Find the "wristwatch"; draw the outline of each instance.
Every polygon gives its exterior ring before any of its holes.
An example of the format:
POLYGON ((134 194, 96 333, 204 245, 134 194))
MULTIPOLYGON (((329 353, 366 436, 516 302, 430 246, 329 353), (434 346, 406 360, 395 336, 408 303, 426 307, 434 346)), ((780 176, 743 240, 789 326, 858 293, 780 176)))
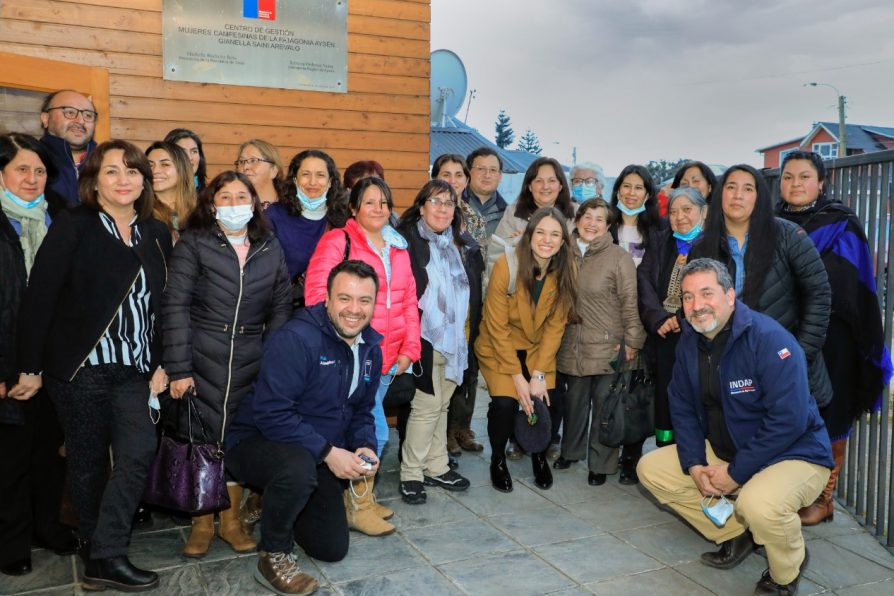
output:
POLYGON ((540 373, 533 375, 532 379, 534 379, 540 381, 545 381, 545 374, 543 373, 540 373))

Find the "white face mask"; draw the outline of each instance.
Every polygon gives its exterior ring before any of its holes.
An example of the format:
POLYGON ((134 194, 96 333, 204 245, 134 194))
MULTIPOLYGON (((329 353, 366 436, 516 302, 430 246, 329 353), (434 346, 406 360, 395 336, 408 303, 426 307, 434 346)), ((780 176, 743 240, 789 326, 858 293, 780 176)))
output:
POLYGON ((237 232, 247 225, 253 216, 253 211, 251 203, 246 205, 224 206, 216 207, 216 220, 228 231, 237 232))

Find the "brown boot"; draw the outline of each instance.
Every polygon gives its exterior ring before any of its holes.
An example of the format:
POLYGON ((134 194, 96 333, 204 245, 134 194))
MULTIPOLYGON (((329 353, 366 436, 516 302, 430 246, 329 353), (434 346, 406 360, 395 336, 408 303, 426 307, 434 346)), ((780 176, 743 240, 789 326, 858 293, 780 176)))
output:
POLYGON ((188 557, 200 558, 206 555, 212 539, 214 535, 214 512, 209 514, 196 516, 192 517, 192 524, 188 540, 183 550, 183 554, 188 557))
POLYGON ((395 531, 395 526, 379 517, 373 507, 372 484, 367 478, 363 477, 352 481, 344 494, 344 501, 349 528, 370 536, 381 536, 390 534, 395 531))
POLYGON ((257 547, 257 543, 245 533, 241 523, 239 514, 243 492, 243 488, 237 484, 228 484, 227 489, 231 505, 229 509, 220 511, 220 521, 219 536, 232 547, 235 552, 240 553, 251 552, 257 547))
POLYGON ((458 429, 451 428, 447 430, 447 438, 446 449, 450 455, 458 455, 462 453, 462 449, 457 441, 456 433, 458 429))
POLYGON ((379 503, 374 492, 375 483, 375 479, 373 479, 372 483, 373 490, 372 495, 373 505, 373 509, 376 515, 382 519, 387 520, 394 516, 394 511, 386 506, 379 503))
POLYGON ((256 581, 277 594, 288 594, 307 595, 316 591, 318 584, 316 579, 300 571, 294 554, 281 552, 269 553, 262 550, 259 554, 258 564, 254 574, 256 581))
POLYGON ((834 502, 833 495, 846 449, 847 439, 832 442, 832 448, 835 464, 826 486, 815 502, 808 506, 798 511, 802 526, 810 526, 832 521, 834 516, 834 502))
POLYGON ((240 510, 240 519, 245 533, 249 535, 252 533, 255 526, 260 519, 262 512, 262 504, 261 495, 250 490, 248 497, 240 510))
POLYGON ((467 428, 465 429, 459 429, 455 431, 455 438, 460 447, 465 451, 480 452, 483 450, 483 445, 475 440, 475 432, 467 428))

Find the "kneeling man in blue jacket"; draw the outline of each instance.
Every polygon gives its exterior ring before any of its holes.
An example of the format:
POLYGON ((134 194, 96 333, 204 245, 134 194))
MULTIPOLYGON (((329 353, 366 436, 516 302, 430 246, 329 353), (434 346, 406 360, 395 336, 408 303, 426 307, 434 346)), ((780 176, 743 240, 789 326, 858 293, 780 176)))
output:
POLYGON ((757 583, 755 594, 795 594, 808 560, 797 510, 812 503, 824 488, 834 465, 829 439, 816 404, 809 391, 805 356, 794 337, 773 319, 754 311, 736 299, 733 282, 725 266, 711 259, 696 259, 681 269, 682 301, 686 322, 678 347, 669 396, 671 415, 677 444, 654 450, 640 460, 637 471, 644 486, 662 503, 668 505, 705 537, 721 545, 720 551, 704 553, 700 559, 707 565, 725 570, 737 565, 754 550, 754 543, 765 546, 769 567, 757 583))
POLYGON ((302 310, 270 336, 265 345, 260 371, 252 393, 242 401, 226 438, 226 469, 245 484, 264 490, 258 566, 254 576, 259 583, 279 594, 309 594, 317 588, 317 580, 301 572, 292 551, 293 539, 311 557, 326 561, 339 561, 346 556, 350 540, 343 495, 348 480, 366 476, 371 481, 378 468, 374 419, 372 413, 382 365, 380 334, 370 327, 379 282, 373 268, 361 261, 347 260, 334 267, 329 276, 327 301, 302 310))

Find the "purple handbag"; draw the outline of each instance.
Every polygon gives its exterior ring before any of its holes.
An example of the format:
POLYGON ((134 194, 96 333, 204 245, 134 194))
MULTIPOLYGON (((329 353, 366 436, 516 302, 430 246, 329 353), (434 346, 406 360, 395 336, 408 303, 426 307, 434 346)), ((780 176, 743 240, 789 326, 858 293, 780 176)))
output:
POLYGON ((144 503, 193 514, 200 514, 230 508, 224 468, 224 453, 219 445, 208 442, 204 427, 192 399, 192 391, 183 396, 187 403, 188 415, 188 442, 163 434, 161 438, 158 450, 149 472, 148 484, 143 499, 144 503), (192 418, 194 414, 201 430, 203 442, 193 441, 192 418))

